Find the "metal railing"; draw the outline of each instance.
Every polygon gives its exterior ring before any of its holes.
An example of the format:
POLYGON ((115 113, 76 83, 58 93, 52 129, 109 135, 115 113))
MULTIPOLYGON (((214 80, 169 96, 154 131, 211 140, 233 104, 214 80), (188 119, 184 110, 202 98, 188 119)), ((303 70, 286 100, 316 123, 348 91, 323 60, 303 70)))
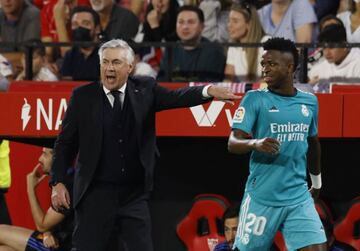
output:
MULTIPOLYGON (((9 42, 0 42, 0 54, 3 48, 5 52, 9 52, 9 48, 13 48, 16 52, 22 51, 25 55, 25 68, 25 80, 31 80, 33 76, 32 69, 32 62, 33 52, 34 48, 43 47, 63 47, 82 46, 86 46, 101 45, 101 43, 87 42, 55 42, 50 43, 48 42, 45 43, 33 42, 11 43, 9 42)), ((335 44, 313 43, 296 43, 296 46, 299 50, 299 69, 298 80, 302 83, 306 83, 308 79, 308 69, 309 49, 317 48, 322 47, 336 47, 340 48, 347 47, 360 47, 360 43, 349 43, 335 44)), ((130 45, 139 48, 159 47, 172 48, 179 45, 179 42, 145 42, 139 43, 129 42, 130 45)), ((261 47, 263 43, 220 43, 224 48, 231 47, 261 47)), ((169 50, 169 66, 172 62, 171 50, 169 50)), ((199 46, 203 46, 210 43, 200 43, 199 46)), ((169 72, 169 76, 171 76, 171 72, 169 72)))

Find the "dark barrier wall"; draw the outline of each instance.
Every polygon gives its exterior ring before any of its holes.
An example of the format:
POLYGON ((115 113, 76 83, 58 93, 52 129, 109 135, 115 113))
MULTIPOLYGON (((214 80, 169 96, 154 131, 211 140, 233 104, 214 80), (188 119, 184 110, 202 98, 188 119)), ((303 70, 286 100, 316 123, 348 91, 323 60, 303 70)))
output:
MULTIPOLYGON (((175 251, 186 250, 176 235, 176 225, 190 209, 194 196, 201 193, 217 193, 223 195, 232 201, 240 201, 248 172, 248 155, 240 156, 229 154, 227 150, 227 138, 198 138, 160 137, 158 141, 161 157, 156 172, 155 190, 152 195, 151 206, 153 220, 155 251, 175 251)), ((323 187, 321 196, 329 205, 336 217, 342 214, 346 209, 347 202, 353 198, 360 195, 360 168, 359 159, 360 139, 321 139, 322 151, 322 165, 323 187)))

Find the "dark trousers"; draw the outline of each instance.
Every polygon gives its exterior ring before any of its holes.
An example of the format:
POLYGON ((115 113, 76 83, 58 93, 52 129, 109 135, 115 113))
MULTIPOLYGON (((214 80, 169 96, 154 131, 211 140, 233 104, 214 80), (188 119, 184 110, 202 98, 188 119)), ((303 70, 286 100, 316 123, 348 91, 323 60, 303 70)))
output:
POLYGON ((137 187, 122 187, 104 184, 95 184, 90 187, 78 205, 75 209, 75 228, 73 236, 73 251, 118 251, 153 251, 151 232, 151 222, 148 204, 148 195, 144 194, 142 186, 137 187))
POLYGON ((11 221, 7 206, 5 198, 5 191, 7 190, 0 189, 0 224, 11 224, 11 221))

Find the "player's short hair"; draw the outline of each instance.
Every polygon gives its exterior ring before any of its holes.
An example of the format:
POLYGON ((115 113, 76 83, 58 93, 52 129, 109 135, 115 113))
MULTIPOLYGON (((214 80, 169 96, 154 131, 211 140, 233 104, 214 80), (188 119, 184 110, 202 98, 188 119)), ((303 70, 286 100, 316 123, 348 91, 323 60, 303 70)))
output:
POLYGON ((234 204, 236 205, 232 205, 227 208, 224 213, 223 216, 222 221, 223 219, 223 223, 225 223, 225 220, 228 219, 235 218, 239 217, 240 205, 241 204, 234 204))
POLYGON ((294 72, 296 68, 297 68, 299 60, 299 57, 297 49, 295 45, 291 40, 280 37, 275 37, 268 39, 263 45, 264 50, 274 50, 279 51, 284 53, 288 53, 292 54, 293 58, 294 68, 294 72))

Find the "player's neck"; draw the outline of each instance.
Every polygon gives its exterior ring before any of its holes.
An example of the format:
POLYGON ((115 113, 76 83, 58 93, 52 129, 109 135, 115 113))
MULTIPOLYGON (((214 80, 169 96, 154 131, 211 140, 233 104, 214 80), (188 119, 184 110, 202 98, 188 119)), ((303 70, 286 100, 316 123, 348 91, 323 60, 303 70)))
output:
POLYGON ((274 93, 283 96, 295 96, 297 92, 293 85, 291 85, 293 84, 279 87, 270 87, 269 90, 274 93))

